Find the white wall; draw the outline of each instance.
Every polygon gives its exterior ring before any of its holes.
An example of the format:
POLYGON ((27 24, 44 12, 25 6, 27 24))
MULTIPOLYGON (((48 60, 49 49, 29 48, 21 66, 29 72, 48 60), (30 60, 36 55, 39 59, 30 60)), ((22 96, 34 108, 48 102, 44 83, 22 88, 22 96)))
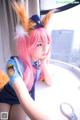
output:
POLYGON ((29 16, 31 16, 35 14, 41 15, 40 14, 39 1, 40 0, 30 0, 28 1, 29 5, 28 3, 29 7, 29 16))

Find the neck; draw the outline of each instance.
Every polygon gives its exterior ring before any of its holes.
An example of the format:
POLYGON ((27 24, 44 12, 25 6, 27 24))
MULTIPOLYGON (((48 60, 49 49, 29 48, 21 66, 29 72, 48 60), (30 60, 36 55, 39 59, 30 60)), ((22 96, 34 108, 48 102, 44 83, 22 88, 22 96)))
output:
POLYGON ((32 61, 35 61, 33 62, 40 60, 38 58, 32 57, 31 56, 32 61))

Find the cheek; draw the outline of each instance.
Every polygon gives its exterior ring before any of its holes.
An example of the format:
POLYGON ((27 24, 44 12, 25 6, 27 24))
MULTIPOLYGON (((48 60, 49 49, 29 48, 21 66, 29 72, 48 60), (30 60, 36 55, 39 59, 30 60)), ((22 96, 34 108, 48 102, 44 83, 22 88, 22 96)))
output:
POLYGON ((37 57, 38 53, 36 48, 32 53, 32 56, 37 57))
POLYGON ((36 56, 40 56, 41 52, 41 50, 36 50, 35 53, 36 56))
POLYGON ((40 47, 35 47, 35 49, 31 51, 33 51, 32 55, 33 54, 36 56, 40 56, 43 52, 43 46, 38 46, 40 47))
POLYGON ((41 56, 42 52, 42 50, 40 49, 35 49, 33 54, 34 54, 35 57, 37 57, 41 56))
POLYGON ((50 48, 50 44, 49 43, 46 47, 46 52, 48 52, 50 48))

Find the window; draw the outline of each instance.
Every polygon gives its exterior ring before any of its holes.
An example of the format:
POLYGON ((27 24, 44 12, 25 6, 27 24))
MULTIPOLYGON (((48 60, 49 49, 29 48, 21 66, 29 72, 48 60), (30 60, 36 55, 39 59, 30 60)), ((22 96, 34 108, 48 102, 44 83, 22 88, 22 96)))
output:
MULTIPOLYGON (((56 0, 54 4, 53 2, 54 6, 53 9, 58 8, 59 10, 59 11, 55 13, 53 17, 51 19, 49 25, 50 31, 51 29, 52 41, 53 39, 52 44, 52 51, 51 58, 54 59, 58 60, 72 64, 76 65, 76 66, 80 67, 80 13, 79 15, 80 7, 80 1, 78 0, 72 1, 74 0, 56 0)), ((51 4, 51 9, 50 6, 47 6, 47 9, 43 8, 44 4, 41 7, 41 15, 45 15, 49 10, 52 10, 52 1, 51 4)))

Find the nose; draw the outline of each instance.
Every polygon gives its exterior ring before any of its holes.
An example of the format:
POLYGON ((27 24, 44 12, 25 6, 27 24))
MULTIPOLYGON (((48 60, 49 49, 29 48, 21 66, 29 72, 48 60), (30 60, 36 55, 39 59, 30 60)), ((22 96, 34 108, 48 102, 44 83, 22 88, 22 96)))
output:
POLYGON ((47 53, 49 49, 49 45, 45 45, 47 46, 43 46, 43 50, 46 54, 47 53))

